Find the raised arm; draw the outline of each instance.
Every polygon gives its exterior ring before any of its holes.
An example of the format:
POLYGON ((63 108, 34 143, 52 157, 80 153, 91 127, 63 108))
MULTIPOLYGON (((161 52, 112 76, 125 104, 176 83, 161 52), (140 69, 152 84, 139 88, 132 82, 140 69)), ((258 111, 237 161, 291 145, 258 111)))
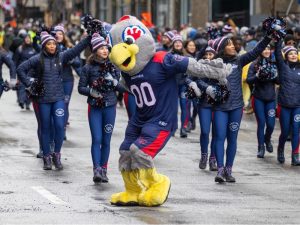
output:
POLYGON ((255 60, 264 50, 267 47, 271 40, 269 37, 265 36, 256 46, 255 48, 247 53, 244 54, 240 56, 239 60, 241 67, 242 67, 255 60))
POLYGON ((275 57, 277 66, 280 71, 285 65, 286 67, 286 63, 285 63, 281 49, 282 45, 282 41, 278 41, 280 42, 276 42, 275 45, 275 57))

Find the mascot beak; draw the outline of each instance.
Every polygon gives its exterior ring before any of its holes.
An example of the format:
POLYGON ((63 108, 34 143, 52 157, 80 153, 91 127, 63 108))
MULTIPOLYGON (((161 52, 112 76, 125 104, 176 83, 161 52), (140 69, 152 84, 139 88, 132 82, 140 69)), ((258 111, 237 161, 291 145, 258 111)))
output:
POLYGON ((131 70, 135 67, 136 63, 136 55, 139 51, 139 49, 138 45, 134 44, 120 43, 116 45, 111 49, 111 52, 109 56, 110 61, 114 64, 121 70, 125 72, 127 72, 131 70))

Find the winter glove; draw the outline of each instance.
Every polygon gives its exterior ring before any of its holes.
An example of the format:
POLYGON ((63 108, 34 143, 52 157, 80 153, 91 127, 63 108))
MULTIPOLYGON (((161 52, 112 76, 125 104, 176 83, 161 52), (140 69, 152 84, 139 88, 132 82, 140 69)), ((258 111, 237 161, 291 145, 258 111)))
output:
POLYGON ((90 90, 90 95, 94 98, 102 98, 103 97, 100 92, 99 92, 96 90, 92 88, 90 90))
POLYGON ((213 99, 217 98, 216 97, 216 90, 217 92, 216 88, 210 85, 211 86, 208 86, 206 90, 206 94, 213 99))
POLYGON ((201 97, 202 94, 200 89, 198 87, 196 83, 197 82, 191 81, 193 82, 189 83, 188 87, 189 85, 189 89, 190 88, 193 90, 197 98, 198 96, 198 98, 201 97))
POLYGON ((10 79, 9 86, 10 89, 12 89, 16 87, 17 81, 16 79, 10 79))
POLYGON ((111 81, 114 87, 116 87, 118 84, 118 80, 114 78, 113 77, 110 73, 107 73, 104 78, 105 80, 110 81, 111 81))

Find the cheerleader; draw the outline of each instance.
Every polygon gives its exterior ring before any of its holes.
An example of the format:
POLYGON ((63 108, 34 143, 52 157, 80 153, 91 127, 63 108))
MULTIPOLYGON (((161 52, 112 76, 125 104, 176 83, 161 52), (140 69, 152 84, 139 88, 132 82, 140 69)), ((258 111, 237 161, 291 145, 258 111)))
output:
POLYGON ((216 39, 213 44, 213 49, 217 52, 217 56, 223 59, 224 63, 230 64, 234 67, 231 73, 227 78, 231 93, 229 99, 224 103, 216 106, 214 115, 215 145, 218 170, 218 174, 215 178, 215 182, 223 183, 224 182, 234 182, 236 181, 232 174, 232 168, 237 148, 237 139, 241 121, 244 103, 243 102, 242 89, 241 85, 242 69, 247 64, 256 59, 267 46, 271 40, 269 37, 265 37, 254 49, 243 55, 238 56, 232 41, 229 37, 224 36, 216 39), (226 156, 226 164, 224 164, 224 158, 225 148, 224 150, 225 139, 227 139, 226 156))
POLYGON ((298 58, 298 51, 295 47, 291 46, 287 46, 282 49, 282 53, 281 50, 282 42, 277 42, 275 49, 275 56, 278 68, 279 76, 279 80, 280 84, 278 96, 278 103, 281 108, 279 120, 280 120, 281 133, 279 138, 279 142, 277 152, 277 159, 279 163, 283 164, 285 161, 284 151, 285 143, 289 134, 290 127, 292 127, 292 134, 291 143, 292 147, 291 164, 293 166, 300 166, 299 142, 300 108, 300 66, 298 58), (285 60, 283 57, 284 54, 285 60))
POLYGON ((89 123, 92 139, 91 152, 93 164, 93 170, 94 174, 93 179, 94 182, 108 182, 107 171, 107 167, 110 151, 110 143, 115 121, 116 113, 117 95, 116 97, 115 89, 120 89, 117 91, 125 91, 120 88, 120 84, 118 84, 119 74, 111 63, 109 62, 108 57, 109 52, 107 43, 104 38, 98 34, 94 34, 91 41, 93 54, 89 58, 86 65, 83 68, 81 77, 78 86, 79 93, 88 97, 87 101, 88 103, 88 115, 89 123), (103 82, 106 80, 111 82, 112 87, 108 88, 103 82))
POLYGON ((74 47, 63 52, 58 52, 57 43, 56 39, 45 31, 41 33, 41 45, 42 49, 40 53, 24 62, 18 67, 17 71, 19 78, 23 84, 27 87, 29 92, 33 95, 34 94, 35 84, 30 78, 28 74, 31 69, 35 69, 36 80, 40 85, 44 87, 44 93, 39 93, 36 99, 39 109, 41 124, 41 141, 43 153, 44 170, 51 170, 52 166, 50 150, 50 143, 49 143, 51 128, 51 118, 54 122, 55 133, 54 140, 55 144, 54 151, 52 155, 52 160, 55 168, 59 170, 63 169, 61 161, 61 149, 64 137, 65 111, 64 94, 62 74, 62 66, 73 59, 89 45, 91 38, 87 37, 74 47))
POLYGON ((250 65, 247 78, 247 83, 253 87, 252 96, 253 107, 255 114, 257 122, 257 133, 258 147, 257 158, 264 158, 265 150, 272 154, 273 151, 273 147, 271 142, 271 138, 275 125, 276 105, 275 101, 276 97, 275 88, 275 84, 278 84, 277 67, 276 69, 275 63, 271 61, 271 53, 270 46, 269 45, 261 54, 259 58, 250 65))

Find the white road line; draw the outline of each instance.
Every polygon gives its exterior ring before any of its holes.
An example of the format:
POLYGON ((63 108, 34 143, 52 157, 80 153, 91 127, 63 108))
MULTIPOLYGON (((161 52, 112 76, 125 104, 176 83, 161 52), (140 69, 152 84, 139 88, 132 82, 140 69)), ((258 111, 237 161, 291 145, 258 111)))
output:
POLYGON ((49 191, 44 188, 45 187, 39 186, 32 186, 34 187, 30 187, 34 190, 54 204, 59 205, 68 205, 68 203, 62 200, 55 195, 53 194, 49 191))

